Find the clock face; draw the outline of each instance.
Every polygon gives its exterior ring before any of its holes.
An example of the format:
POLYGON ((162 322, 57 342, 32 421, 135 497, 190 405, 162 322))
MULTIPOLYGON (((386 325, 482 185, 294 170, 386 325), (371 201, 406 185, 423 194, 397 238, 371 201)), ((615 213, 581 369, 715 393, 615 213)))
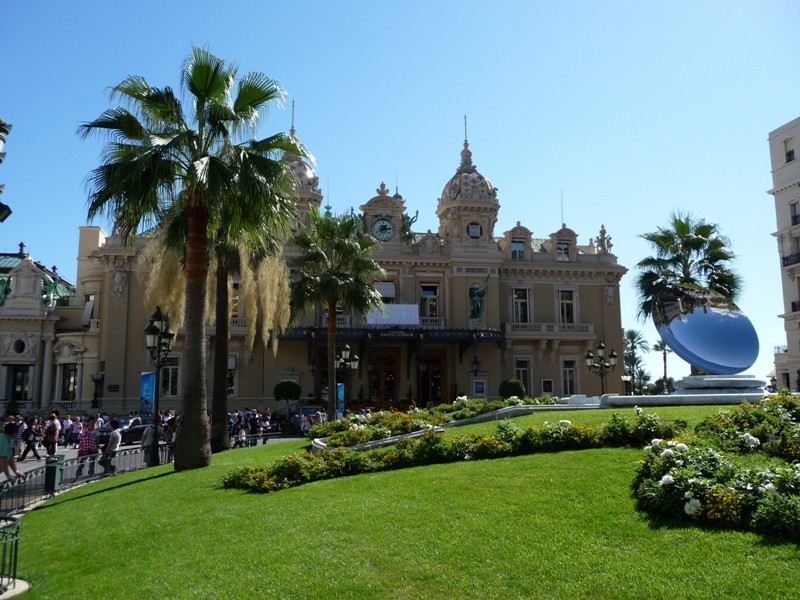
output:
POLYGON ((372 226, 372 233, 375 238, 381 241, 387 241, 392 239, 396 232, 396 228, 394 224, 391 220, 384 218, 378 218, 373 221, 372 226))

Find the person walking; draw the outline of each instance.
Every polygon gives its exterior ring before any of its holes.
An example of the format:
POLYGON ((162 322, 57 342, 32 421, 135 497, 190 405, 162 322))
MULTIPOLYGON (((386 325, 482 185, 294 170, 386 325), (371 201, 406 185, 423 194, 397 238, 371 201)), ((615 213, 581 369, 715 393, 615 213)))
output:
POLYGON ((22 462, 31 450, 36 460, 41 460, 42 457, 38 454, 36 446, 44 438, 44 430, 37 417, 31 418, 31 420, 26 431, 24 441, 26 445, 24 450, 19 460, 22 462))
POLYGON ((6 422, 3 427, 3 431, 0 435, 0 468, 6 476, 8 481, 13 483, 18 479, 25 479, 25 474, 17 470, 12 443, 15 438, 18 427, 15 422, 6 422))
POLYGON ((95 458, 98 453, 98 447, 96 439, 94 435, 95 423, 96 421, 94 417, 90 417, 85 427, 82 429, 78 443, 78 457, 89 457, 80 461, 76 473, 76 479, 82 476, 85 464, 89 464, 89 476, 95 475, 95 458))
POLYGON ((103 467, 104 471, 103 475, 113 475, 116 470, 116 466, 111 463, 118 450, 121 443, 121 435, 119 431, 120 424, 118 419, 113 418, 108 422, 111 429, 110 437, 103 450, 102 457, 98 462, 103 467))
MULTIPOLYGON (((153 444, 158 445, 164 434, 162 427, 158 426, 156 431, 156 425, 150 423, 144 429, 141 441, 141 447, 145 457, 145 462, 148 467, 152 466, 156 466, 156 463, 152 459, 152 450, 153 444)), ((158 421, 161 419, 155 419, 158 421)))
POLYGON ((77 449, 79 444, 80 438, 84 427, 82 422, 80 418, 76 418, 73 422, 69 443, 73 445, 73 449, 77 449))
POLYGON ((45 431, 44 442, 47 455, 52 456, 56 454, 57 446, 60 435, 61 426, 57 413, 52 413, 45 427, 45 431))

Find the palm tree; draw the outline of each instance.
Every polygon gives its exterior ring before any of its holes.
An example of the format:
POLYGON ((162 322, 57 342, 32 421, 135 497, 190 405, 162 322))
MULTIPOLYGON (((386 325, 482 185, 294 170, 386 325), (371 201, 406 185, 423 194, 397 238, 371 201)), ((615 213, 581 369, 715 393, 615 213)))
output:
POLYGON ((652 245, 656 255, 642 259, 637 265, 639 272, 636 281, 639 297, 638 317, 643 320, 652 314, 655 296, 670 285, 682 285, 707 289, 719 293, 733 303, 741 287, 740 277, 727 265, 735 259, 735 254, 730 250, 728 238, 720 234, 718 224, 707 223, 704 219, 697 219, 688 214, 677 212, 671 214, 669 227, 659 227, 656 231, 640 236, 652 245))
POLYGON ((293 314, 300 314, 309 308, 321 305, 327 317, 328 413, 332 419, 336 413, 335 379, 336 329, 336 315, 337 305, 347 312, 352 311, 363 314, 371 309, 384 307, 381 296, 372 283, 374 278, 384 276, 384 271, 370 256, 379 242, 365 232, 362 219, 351 212, 348 216, 323 215, 315 208, 311 208, 309 229, 299 230, 291 241, 300 253, 289 263, 293 269, 290 302, 293 314))
POLYGON ((634 388, 639 395, 643 394, 649 384, 651 377, 649 373, 642 367, 638 367, 633 371, 632 378, 632 384, 634 388))
POLYGON ((662 393, 666 394, 667 392, 668 379, 667 374, 667 354, 672 352, 671 350, 663 339, 657 342, 653 347, 653 350, 657 352, 662 352, 663 362, 663 380, 664 388, 662 393))
POLYGON ((120 98, 128 107, 121 106, 107 110, 97 119, 80 127, 82 137, 97 133, 108 136, 101 166, 93 170, 88 179, 89 197, 88 220, 101 215, 113 219, 115 232, 128 243, 141 229, 165 223, 169 245, 183 247, 185 287, 183 389, 180 426, 175 456, 175 471, 208 466, 211 462, 207 417, 205 358, 205 307, 209 258, 209 238, 227 218, 234 233, 251 218, 259 206, 270 202, 274 161, 268 160, 270 153, 279 150, 304 154, 288 136, 281 135, 238 143, 233 142, 254 130, 259 117, 271 102, 282 100, 284 91, 262 73, 249 73, 237 81, 237 69, 203 49, 194 47, 181 68, 180 84, 188 101, 186 111, 171 87, 153 88, 142 76, 130 76, 112 88, 112 99, 120 98), (234 202, 236 206, 224 211, 226 204, 234 202))
POLYGON ((644 354, 651 350, 648 343, 640 331, 633 329, 625 329, 624 334, 626 349, 623 356, 623 361, 625 368, 627 374, 633 377, 635 369, 641 367, 641 359, 637 354, 637 349, 644 354))

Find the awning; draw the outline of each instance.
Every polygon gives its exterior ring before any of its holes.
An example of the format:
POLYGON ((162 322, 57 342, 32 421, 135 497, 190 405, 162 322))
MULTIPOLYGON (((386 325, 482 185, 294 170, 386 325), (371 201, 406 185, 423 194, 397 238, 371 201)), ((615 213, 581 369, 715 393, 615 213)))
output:
POLYGON ((396 298, 395 283, 391 281, 378 281, 374 283, 376 290, 380 293, 383 298, 396 298))

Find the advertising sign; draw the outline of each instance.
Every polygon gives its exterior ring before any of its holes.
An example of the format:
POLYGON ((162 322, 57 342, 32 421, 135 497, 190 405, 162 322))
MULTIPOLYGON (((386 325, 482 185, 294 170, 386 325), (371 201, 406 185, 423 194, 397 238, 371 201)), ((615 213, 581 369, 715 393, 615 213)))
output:
POLYGON ((149 422, 152 418, 156 380, 156 372, 146 372, 141 374, 140 389, 140 405, 139 414, 144 422, 149 422))

